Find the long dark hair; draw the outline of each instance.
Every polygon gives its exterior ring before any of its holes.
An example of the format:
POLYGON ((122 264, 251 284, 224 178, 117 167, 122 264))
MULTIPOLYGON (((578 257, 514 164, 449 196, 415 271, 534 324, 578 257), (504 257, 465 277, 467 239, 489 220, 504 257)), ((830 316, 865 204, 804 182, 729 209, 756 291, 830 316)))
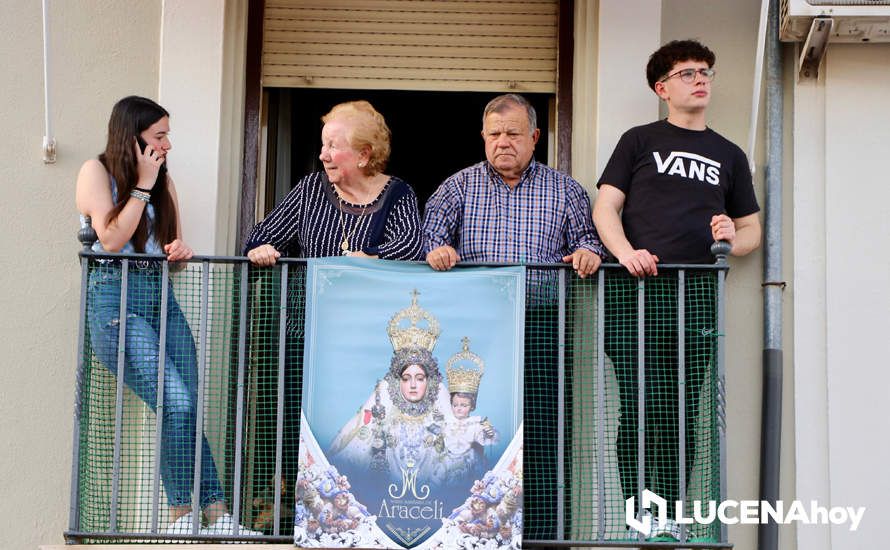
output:
MULTIPOLYGON (((106 223, 110 225, 120 214, 130 197, 130 193, 138 183, 137 161, 134 149, 135 138, 157 121, 170 114, 153 100, 137 96, 128 96, 118 101, 113 108, 109 121, 106 149, 97 157, 115 180, 117 202, 107 216, 106 223)), ((166 170, 162 168, 151 193, 151 202, 155 212, 154 229, 155 237, 162 246, 171 242, 177 237, 178 220, 174 203, 169 190, 166 170)), ((135 252, 144 252, 148 234, 147 217, 145 211, 131 239, 135 252)))

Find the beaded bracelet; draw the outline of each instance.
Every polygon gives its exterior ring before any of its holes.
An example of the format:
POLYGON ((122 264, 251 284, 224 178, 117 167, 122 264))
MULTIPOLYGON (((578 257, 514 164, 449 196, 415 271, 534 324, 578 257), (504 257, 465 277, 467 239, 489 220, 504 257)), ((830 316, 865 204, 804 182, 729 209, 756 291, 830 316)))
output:
POLYGON ((140 191, 134 189, 130 192, 130 196, 149 204, 151 198, 150 194, 140 191))

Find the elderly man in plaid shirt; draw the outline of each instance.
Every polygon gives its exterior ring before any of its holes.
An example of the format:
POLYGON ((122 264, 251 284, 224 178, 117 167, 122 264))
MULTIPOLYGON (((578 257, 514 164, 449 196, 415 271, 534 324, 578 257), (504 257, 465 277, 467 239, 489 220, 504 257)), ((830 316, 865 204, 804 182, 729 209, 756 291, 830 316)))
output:
POLYGON ((541 131, 537 127, 535 110, 524 97, 506 93, 491 100, 484 110, 482 136, 485 143, 486 160, 458 172, 444 181, 427 203, 424 230, 427 247, 427 261, 434 270, 451 269, 458 261, 511 262, 515 263, 560 262, 572 263, 579 276, 584 277, 596 271, 606 253, 593 227, 589 197, 579 183, 570 177, 531 159, 541 131))
MULTIPOLYGON (((449 270, 459 262, 569 263, 581 278, 596 272, 606 252, 593 227, 589 197, 579 183, 570 177, 533 160, 534 149, 540 134, 534 109, 526 99, 516 94, 505 94, 492 99, 484 109, 482 134, 487 160, 461 170, 444 181, 427 203, 424 224, 428 263, 435 270, 449 270)), ((558 327, 553 271, 534 270, 529 273, 525 339, 524 454, 524 537, 534 539, 556 539, 557 459, 557 395, 558 327)), ((566 406, 571 407, 571 359, 566 352, 566 406)), ((571 413, 566 413, 565 448, 571 450, 571 413)), ((565 469, 565 504, 568 511, 571 467, 565 469)), ((570 342, 571 322, 566 322, 566 342, 570 342)), ((566 533, 570 532, 569 517, 565 517, 566 533)))

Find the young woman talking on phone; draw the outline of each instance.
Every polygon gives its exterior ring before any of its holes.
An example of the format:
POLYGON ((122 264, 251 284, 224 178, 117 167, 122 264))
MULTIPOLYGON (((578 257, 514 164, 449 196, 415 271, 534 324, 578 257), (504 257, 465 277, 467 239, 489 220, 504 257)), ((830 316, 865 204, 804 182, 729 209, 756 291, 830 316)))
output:
MULTIPOLYGON (((192 515, 192 498, 198 498, 208 526, 198 530, 201 535, 233 535, 236 522, 228 512, 215 464, 206 437, 202 436, 200 495, 192 495, 195 461, 198 375, 195 345, 191 330, 174 296, 172 285, 168 289, 165 354, 159 354, 161 279, 161 262, 130 262, 128 273, 125 361, 122 369, 126 385, 154 411, 157 407, 159 363, 164 360, 163 416, 160 446, 160 474, 170 508, 168 534, 192 534, 197 518, 192 515)), ((89 218, 99 238, 92 250, 107 252, 164 254, 169 262, 189 260, 194 252, 182 240, 175 186, 166 169, 166 160, 171 149, 169 113, 152 100, 131 95, 117 102, 111 113, 105 150, 99 156, 84 163, 77 177, 76 202, 83 223, 89 218)), ((122 265, 118 260, 97 260, 88 281, 88 324, 92 349, 95 355, 110 372, 119 376, 121 371, 117 363, 122 265)), ((239 526, 239 535, 261 535, 239 526)))

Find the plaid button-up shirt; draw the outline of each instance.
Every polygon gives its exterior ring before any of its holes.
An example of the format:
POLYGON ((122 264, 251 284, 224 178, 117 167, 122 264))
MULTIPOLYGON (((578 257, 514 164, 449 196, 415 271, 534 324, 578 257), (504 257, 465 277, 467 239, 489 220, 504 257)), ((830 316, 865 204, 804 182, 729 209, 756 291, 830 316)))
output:
POLYGON ((593 226, 589 198, 586 192, 576 180, 547 166, 532 160, 515 187, 511 189, 487 161, 468 167, 445 180, 427 203, 424 222, 424 235, 428 252, 442 245, 450 245, 456 249, 462 261, 532 263, 543 262, 547 263, 562 262, 563 257, 583 247, 605 258, 606 252, 593 226))

